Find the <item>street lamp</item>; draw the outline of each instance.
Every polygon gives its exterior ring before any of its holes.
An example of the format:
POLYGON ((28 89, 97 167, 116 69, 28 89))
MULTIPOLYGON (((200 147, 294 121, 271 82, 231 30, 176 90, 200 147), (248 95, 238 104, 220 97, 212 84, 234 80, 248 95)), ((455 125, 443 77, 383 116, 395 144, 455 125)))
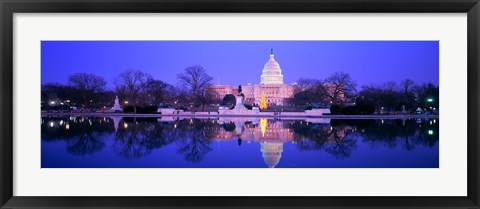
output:
POLYGON ((426 106, 425 109, 427 109, 429 107, 431 110, 432 108, 431 104, 432 105, 431 103, 434 101, 433 98, 427 98, 426 106), (429 106, 430 104, 430 108, 429 106))

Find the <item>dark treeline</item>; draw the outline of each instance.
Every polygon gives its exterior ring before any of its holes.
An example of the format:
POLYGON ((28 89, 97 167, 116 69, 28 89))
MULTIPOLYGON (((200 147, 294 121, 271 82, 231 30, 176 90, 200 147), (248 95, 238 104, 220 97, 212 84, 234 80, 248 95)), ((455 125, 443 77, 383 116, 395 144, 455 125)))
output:
POLYGON ((294 97, 291 99, 290 103, 297 106, 302 105, 308 105, 319 106, 346 104, 348 98, 355 96, 357 83, 352 79, 348 73, 336 72, 323 80, 317 79, 308 79, 302 78, 298 80, 296 85, 294 97))
POLYGON ((89 111, 101 108, 108 108, 112 106, 117 95, 121 104, 124 108, 124 112, 149 112, 156 111, 156 107, 169 106, 188 108, 204 106, 209 103, 207 96, 204 92, 206 87, 209 85, 213 78, 207 74, 204 68, 197 65, 186 67, 183 73, 178 74, 178 85, 174 86, 165 82, 153 78, 150 74, 137 70, 130 69, 120 73, 113 80, 114 87, 110 90, 106 90, 106 82, 104 78, 93 74, 81 73, 72 74, 68 78, 68 84, 48 83, 42 85, 42 110, 68 110, 75 109, 89 111))
POLYGON ((418 108, 432 112, 438 112, 439 104, 439 87, 430 83, 417 85, 411 80, 402 80, 398 85, 396 82, 388 82, 381 85, 369 85, 363 86, 361 91, 358 94, 356 98, 356 103, 359 105, 369 105, 374 107, 378 111, 385 111, 389 112, 396 111, 402 111, 402 105, 407 112, 413 112, 418 108))
POLYGON ((414 113, 418 108, 422 108, 422 112, 438 113, 439 101, 439 87, 431 83, 423 84, 417 84, 409 78, 398 83, 393 81, 377 84, 362 85, 360 91, 357 91, 357 85, 355 81, 351 79, 349 75, 345 73, 336 73, 324 80, 314 79, 301 79, 298 81, 297 88, 291 102, 298 106, 305 106, 308 110, 317 107, 323 108, 330 107, 332 113, 351 114, 396 113, 400 112, 407 113, 414 113))
MULTIPOLYGON (((196 111, 197 110, 203 111, 206 106, 224 105, 232 107, 235 103, 235 95, 226 95, 222 100, 210 95, 214 92, 205 91, 213 79, 202 66, 194 65, 186 68, 183 73, 177 75, 178 84, 174 86, 163 81, 155 79, 149 74, 141 71, 132 69, 121 72, 113 80, 114 88, 106 89, 107 81, 102 77, 93 74, 79 73, 73 74, 68 77, 68 84, 48 83, 42 85, 42 110, 69 110, 76 109, 86 111, 98 110, 104 108, 109 108, 113 106, 115 96, 118 96, 124 112, 143 113, 156 112, 157 107, 174 107, 180 109, 196 111)), ((439 87, 433 84, 417 84, 413 81, 408 79, 397 83, 392 81, 381 84, 364 85, 357 89, 357 84, 348 73, 337 72, 323 80, 317 79, 299 79, 294 88, 294 96, 285 103, 288 105, 307 109, 318 108, 331 108, 332 114, 371 114, 375 112, 380 114, 396 112, 413 113, 419 108, 432 113, 438 112, 439 96, 439 87)))

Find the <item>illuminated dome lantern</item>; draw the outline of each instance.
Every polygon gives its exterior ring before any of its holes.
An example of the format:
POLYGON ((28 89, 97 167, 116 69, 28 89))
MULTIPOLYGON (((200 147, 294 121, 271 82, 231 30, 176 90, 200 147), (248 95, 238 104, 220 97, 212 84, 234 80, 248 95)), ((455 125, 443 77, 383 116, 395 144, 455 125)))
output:
POLYGON ((261 77, 261 83, 259 84, 283 84, 283 77, 281 69, 279 64, 275 61, 273 51, 273 49, 271 49, 270 58, 264 66, 261 77))

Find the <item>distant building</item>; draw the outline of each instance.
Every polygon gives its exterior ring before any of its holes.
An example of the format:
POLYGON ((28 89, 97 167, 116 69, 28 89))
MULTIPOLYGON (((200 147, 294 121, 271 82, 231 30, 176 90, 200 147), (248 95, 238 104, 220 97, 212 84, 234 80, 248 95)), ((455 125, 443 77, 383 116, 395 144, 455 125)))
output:
POLYGON ((230 94, 236 95, 237 93, 237 88, 227 85, 212 85, 208 87, 207 87, 206 91, 210 92, 209 96, 210 98, 222 100, 223 99, 225 95, 230 94))

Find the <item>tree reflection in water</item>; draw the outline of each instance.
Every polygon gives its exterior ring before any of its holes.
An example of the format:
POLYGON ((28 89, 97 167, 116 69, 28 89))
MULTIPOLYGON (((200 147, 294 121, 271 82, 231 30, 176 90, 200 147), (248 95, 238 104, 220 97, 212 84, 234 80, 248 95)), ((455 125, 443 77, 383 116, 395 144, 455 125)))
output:
POLYGON ((408 151, 414 150, 416 146, 433 147, 438 141, 439 126, 437 119, 411 119, 407 120, 331 120, 331 124, 320 124, 308 123, 304 121, 297 121, 290 123, 289 127, 293 129, 295 133, 295 142, 299 150, 322 150, 333 155, 337 158, 348 158, 357 147, 357 140, 361 140, 372 148, 383 148, 385 147, 393 149, 399 146, 408 151))
POLYGON ((334 127, 333 132, 333 137, 334 143, 327 143, 325 147, 325 151, 333 155, 337 158, 341 159, 350 157, 353 151, 357 146, 356 145, 356 139, 350 135, 349 134, 340 136, 340 130, 334 127))
POLYGON ((189 120, 183 120, 179 127, 182 131, 187 133, 184 137, 180 138, 180 148, 178 149, 178 153, 183 155, 185 160, 192 162, 199 162, 205 157, 208 152, 212 151, 211 146, 210 148, 211 141, 205 138, 205 134, 204 132, 205 128, 208 124, 205 120, 193 119, 189 120), (188 121, 189 124, 185 124, 188 121))
POLYGON ((127 159, 138 158, 144 157, 151 153, 151 149, 148 149, 147 144, 148 139, 143 131, 141 131, 145 126, 143 121, 137 121, 134 118, 132 122, 129 121, 129 118, 124 118, 120 122, 118 129, 115 135, 115 142, 113 146, 114 151, 120 156, 127 159))
POLYGON ((94 130, 92 121, 87 122, 85 119, 83 123, 78 124, 83 127, 84 132, 79 132, 78 136, 75 137, 71 140, 67 140, 67 151, 72 154, 81 156, 86 155, 90 155, 96 152, 100 151, 105 147, 105 143, 102 137, 102 133, 94 130))
POLYGON ((408 150, 414 150, 416 146, 433 147, 438 142, 439 124, 436 119, 411 119, 407 120, 340 120, 332 121, 332 123, 345 124, 357 130, 357 134, 362 138, 362 142, 366 143, 372 148, 382 147, 395 148, 399 146, 403 149, 408 150))
POLYGON ((94 153, 102 151, 105 146, 104 137, 106 135, 114 132, 113 121, 103 118, 77 117, 44 117, 41 124, 42 132, 42 140, 49 141, 65 140, 67 144, 67 152, 72 154, 81 156, 86 155, 90 155, 94 153))
POLYGON ((296 121, 298 122, 291 123, 290 127, 295 131, 295 142, 297 143, 297 147, 301 150, 309 151, 310 150, 323 150, 326 152, 331 154, 337 158, 348 158, 356 147, 356 138, 349 135, 345 135, 346 126, 340 125, 336 126, 332 126, 329 124, 321 124, 309 123, 302 121, 296 121))
POLYGON ((178 153, 183 155, 185 160, 193 162, 198 162, 202 160, 207 153, 211 151, 211 148, 209 147, 210 141, 204 138, 204 129, 206 122, 196 119, 182 120, 178 120, 171 122, 157 122, 155 118, 123 118, 115 136, 114 150, 121 156, 128 159, 133 158, 140 158, 149 155, 152 151, 175 142, 179 146, 178 153))
POLYGON ((174 125, 169 123, 158 123, 155 118, 123 118, 120 122, 118 129, 115 135, 115 141, 113 148, 118 155, 128 159, 140 158, 149 155, 153 150, 158 149, 171 143, 175 140, 175 132, 171 131, 174 125))

